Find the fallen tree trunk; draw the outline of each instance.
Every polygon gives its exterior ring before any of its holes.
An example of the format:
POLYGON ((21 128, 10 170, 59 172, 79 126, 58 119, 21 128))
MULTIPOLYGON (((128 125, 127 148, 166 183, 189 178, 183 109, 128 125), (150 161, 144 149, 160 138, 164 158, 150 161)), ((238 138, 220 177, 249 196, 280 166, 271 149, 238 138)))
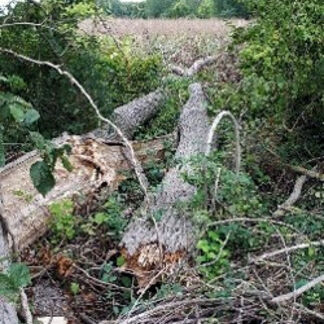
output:
MULTIPOLYGON (((135 272, 141 285, 148 281, 147 272, 158 267, 161 263, 175 262, 183 257, 190 249, 195 241, 193 228, 190 220, 187 216, 185 210, 181 210, 177 208, 177 203, 189 201, 193 196, 196 191, 194 187, 183 180, 181 174, 185 172, 190 172, 190 165, 187 164, 183 166, 179 165, 170 169, 166 175, 162 183, 161 190, 155 194, 152 205, 148 209, 146 213, 143 209, 129 226, 123 237, 121 244, 123 248, 123 254, 127 262, 126 267, 135 272), (163 215, 159 222, 153 222, 152 218, 159 214, 163 215)), ((207 145, 207 137, 209 129, 209 122, 205 105, 205 98, 200 84, 194 84, 189 87, 191 95, 181 114, 179 124, 180 140, 175 156, 176 160, 183 160, 200 153, 205 153, 207 145)))
MULTIPOLYGON (((71 161, 75 171, 68 173, 60 163, 55 169, 56 186, 45 198, 38 194, 34 188, 30 179, 29 172, 30 166, 41 158, 37 151, 30 152, 13 162, 0 169, 1 194, 3 199, 0 219, 16 242, 11 242, 17 249, 25 247, 43 234, 47 227, 48 216, 48 206, 53 202, 66 197, 73 197, 76 193, 83 194, 89 194, 105 184, 111 190, 115 190, 122 178, 118 171, 133 168, 124 152, 124 145, 115 133, 107 129, 98 129, 84 136, 71 136, 65 135, 53 141, 57 145, 70 144, 72 148, 71 161), (113 141, 108 143, 104 141, 113 141)), ((116 125, 123 131, 126 138, 131 139, 137 127, 145 122, 156 114, 163 99, 163 94, 159 89, 149 94, 120 107, 115 109, 113 116, 116 125)), ((139 160, 159 158, 163 154, 165 137, 148 143, 133 143, 139 160), (152 151, 153 157, 148 157, 147 150, 152 151)))
MULTIPOLYGON (((39 155, 32 152, 8 165, 5 172, 0 173, 0 180, 2 188, 3 206, 3 215, 13 236, 18 249, 22 249, 37 239, 46 231, 49 218, 48 206, 54 202, 66 198, 75 199, 79 196, 90 195, 103 186, 108 193, 116 189, 121 181, 126 177, 119 172, 133 168, 125 155, 125 147, 119 143, 108 144, 102 141, 80 136, 67 136, 60 139, 60 144, 67 143, 73 148, 69 159, 73 167, 73 172, 68 172, 61 163, 57 163, 54 173, 56 184, 52 191, 45 197, 38 193, 32 184, 29 173, 31 165, 40 159, 39 155)), ((163 158, 166 141, 174 140, 172 135, 147 142, 132 142, 138 160, 144 163, 150 160, 158 160, 163 158)))
MULTIPOLYGON (((143 124, 150 119, 156 114, 159 109, 164 98, 163 92, 159 89, 155 91, 150 93, 127 104, 117 108, 114 111, 111 118, 120 129, 123 133, 128 139, 132 139, 137 127, 143 124)), ((98 129, 90 133, 97 137, 103 138, 109 140, 114 140, 118 139, 118 134, 111 129, 108 125, 104 125, 103 128, 98 129)))
MULTIPOLYGON (((8 259, 10 255, 10 252, 8 239, 6 225, 2 222, 0 222, 0 273, 7 270, 9 263, 8 259)), ((5 324, 17 324, 19 323, 16 311, 14 305, 10 304, 7 300, 5 300, 4 296, 0 296, 0 323, 5 324)), ((0 192, 0 217, 2 214, 2 203, 1 205, 2 198, 0 192)), ((1 185, 0 188, 1 190, 1 185)))

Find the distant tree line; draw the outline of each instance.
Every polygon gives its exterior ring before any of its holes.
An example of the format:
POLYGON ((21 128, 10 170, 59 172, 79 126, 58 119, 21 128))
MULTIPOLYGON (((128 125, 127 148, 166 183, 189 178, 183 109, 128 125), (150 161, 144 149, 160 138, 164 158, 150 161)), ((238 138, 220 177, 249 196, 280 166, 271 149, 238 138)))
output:
POLYGON ((242 0, 162 0, 149 0, 138 3, 130 2, 122 2, 119 0, 97 0, 98 5, 103 9, 105 13, 119 17, 126 16, 134 18, 150 18, 167 17, 171 18, 190 17, 208 18, 215 17, 247 17, 248 13, 246 7, 242 4, 242 0))

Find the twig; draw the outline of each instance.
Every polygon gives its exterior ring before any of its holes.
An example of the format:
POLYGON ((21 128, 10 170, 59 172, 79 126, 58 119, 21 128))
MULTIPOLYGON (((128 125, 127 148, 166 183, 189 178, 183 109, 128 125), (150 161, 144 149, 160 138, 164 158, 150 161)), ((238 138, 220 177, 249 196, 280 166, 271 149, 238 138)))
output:
POLYGON ((298 303, 296 303, 296 307, 298 308, 305 313, 309 314, 320 319, 324 321, 324 314, 321 314, 313 310, 311 310, 303 305, 298 303))
POLYGON ((242 217, 240 218, 234 218, 226 219, 214 222, 211 223, 207 225, 207 227, 211 227, 219 225, 227 224, 233 222, 250 222, 254 223, 263 222, 267 222, 281 226, 282 226, 286 227, 297 233, 301 234, 298 230, 291 225, 284 222, 265 218, 252 218, 242 217))
POLYGON ((240 137, 240 133, 239 131, 240 127, 237 121, 230 111, 221 111, 216 117, 214 120, 209 132, 207 141, 206 156, 209 156, 212 148, 213 138, 214 138, 214 134, 219 124, 223 118, 227 117, 233 122, 235 130, 236 144, 235 165, 236 173, 239 173, 240 169, 241 161, 241 156, 240 137))
POLYGON ((295 299, 299 296, 305 292, 309 290, 318 284, 319 284, 324 281, 324 274, 314 279, 307 284, 297 289, 290 293, 276 297, 271 300, 272 303, 278 303, 282 302, 287 301, 293 298, 295 299))
POLYGON ((251 260, 252 264, 253 263, 259 262, 272 257, 279 255, 283 253, 294 251, 296 250, 308 248, 312 246, 324 246, 324 240, 320 240, 322 241, 318 241, 307 243, 305 243, 293 246, 278 250, 268 253, 266 253, 262 255, 251 260))
POLYGON ((136 300, 134 304, 130 310, 127 315, 127 319, 129 319, 130 315, 133 313, 137 306, 139 302, 142 298, 148 289, 153 285, 157 278, 159 278, 161 275, 165 270, 166 269, 163 269, 159 271, 150 281, 142 291, 138 298, 136 300))
POLYGON ((322 181, 324 181, 324 174, 319 172, 317 172, 315 171, 316 167, 311 170, 309 170, 305 168, 298 166, 294 166, 286 164, 287 167, 296 172, 304 175, 308 177, 322 181))
POLYGON ((287 200, 282 204, 278 206, 278 208, 273 214, 273 216, 278 217, 282 216, 284 215, 286 210, 288 209, 293 205, 294 205, 299 198, 301 194, 303 186, 305 183, 307 179, 307 176, 305 175, 298 177, 295 183, 294 188, 291 194, 287 200))
POLYGON ((26 295, 23 289, 24 288, 20 288, 21 305, 22 305, 23 314, 27 324, 33 324, 33 318, 28 304, 28 300, 26 295))
POLYGON ((37 60, 15 52, 9 49, 3 48, 0 47, 0 52, 7 54, 31 63, 43 66, 47 66, 55 70, 60 74, 68 78, 79 90, 82 94, 87 100, 95 112, 98 118, 112 127, 122 140, 124 142, 130 153, 131 159, 135 172, 145 196, 148 201, 148 189, 142 174, 140 164, 136 157, 134 150, 131 143, 125 136, 118 126, 108 119, 102 116, 100 112, 98 107, 90 95, 74 76, 69 72, 63 69, 58 65, 56 65, 48 61, 43 61, 37 60))
POLYGON ((81 272, 89 279, 98 284, 100 284, 100 286, 106 286, 112 288, 116 288, 114 289, 121 290, 127 292, 128 292, 132 289, 128 288, 122 287, 112 283, 108 283, 98 279, 92 276, 86 271, 78 266, 74 264, 73 263, 73 267, 81 272))

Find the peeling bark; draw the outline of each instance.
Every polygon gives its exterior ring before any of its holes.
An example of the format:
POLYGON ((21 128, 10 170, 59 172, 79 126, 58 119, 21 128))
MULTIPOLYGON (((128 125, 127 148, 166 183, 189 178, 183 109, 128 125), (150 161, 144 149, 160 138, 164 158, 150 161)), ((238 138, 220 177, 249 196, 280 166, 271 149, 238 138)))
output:
MULTIPOLYGON (((193 227, 184 210, 177 208, 178 203, 189 201, 193 196, 196 188, 189 184, 182 179, 181 174, 185 172, 190 172, 190 165, 187 164, 183 166, 179 165, 170 169, 163 180, 160 191, 154 195, 153 204, 149 208, 146 214, 142 211, 129 226, 123 237, 121 244, 123 248, 123 253, 128 261, 128 267, 131 267, 133 271, 138 272, 150 270, 158 266, 161 261, 165 262, 169 259, 172 262, 181 259, 192 246, 195 240, 193 227), (162 219, 154 226, 152 222, 151 217, 159 213, 162 215, 162 219), (160 251, 161 246, 164 254, 161 258, 160 251)), ((179 120, 180 140, 175 157, 177 159, 185 159, 200 153, 205 153, 207 145, 207 137, 209 129, 209 122, 205 105, 205 98, 200 84, 192 84, 189 89, 192 94, 183 109, 179 120)))

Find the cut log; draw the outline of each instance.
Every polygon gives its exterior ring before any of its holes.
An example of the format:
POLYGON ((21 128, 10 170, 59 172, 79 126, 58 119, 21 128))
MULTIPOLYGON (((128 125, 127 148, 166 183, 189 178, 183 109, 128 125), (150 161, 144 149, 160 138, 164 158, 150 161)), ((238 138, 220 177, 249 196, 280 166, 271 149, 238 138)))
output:
MULTIPOLYGON (((111 117, 114 122, 128 139, 132 139, 137 127, 143 124, 154 116, 158 111, 164 98, 163 92, 159 89, 153 92, 152 92, 147 95, 140 98, 136 99, 129 103, 125 105, 115 109, 111 117)), ((118 135, 111 130, 106 124, 103 128, 90 132, 96 137, 103 138, 109 140, 114 140, 118 139, 118 135)))
MULTIPOLYGON (((48 206, 54 202, 66 198, 74 199, 81 195, 89 195, 104 187, 108 193, 116 189, 121 181, 126 177, 119 172, 133 167, 125 156, 124 146, 118 143, 108 144, 102 141, 80 136, 68 136, 56 142, 69 144, 73 149, 69 159, 73 167, 73 172, 68 172, 61 163, 57 163, 54 173, 56 184, 52 191, 45 198, 36 191, 31 181, 29 173, 31 165, 41 159, 37 153, 30 153, 7 166, 5 172, 0 173, 0 180, 2 188, 3 208, 2 217, 5 218, 15 240, 18 249, 24 248, 42 235, 46 231, 49 218, 48 206)), ((132 142, 138 159, 142 162, 163 159, 166 141, 173 140, 173 135, 146 142, 132 142)))
MULTIPOLYGON (((181 173, 190 172, 190 165, 186 163, 183 167, 180 164, 168 171, 162 183, 161 190, 154 197, 152 206, 150 206, 146 214, 142 210, 136 218, 132 221, 125 233, 121 242, 122 252, 127 262, 126 267, 135 272, 138 278, 142 283, 146 282, 145 273, 150 270, 157 268, 161 263, 170 261, 175 262, 182 258, 190 249, 195 241, 194 230, 190 220, 187 216, 185 210, 180 210, 177 206, 179 202, 185 202, 191 199, 196 191, 194 187, 183 180, 181 173), (157 215, 162 215, 161 220, 154 223, 151 219, 157 215)), ((192 84, 189 89, 191 94, 189 99, 182 111, 179 123, 180 139, 175 156, 176 160, 186 159, 200 153, 205 153, 207 145, 207 137, 210 126, 207 114, 205 98, 200 84, 192 84)))

